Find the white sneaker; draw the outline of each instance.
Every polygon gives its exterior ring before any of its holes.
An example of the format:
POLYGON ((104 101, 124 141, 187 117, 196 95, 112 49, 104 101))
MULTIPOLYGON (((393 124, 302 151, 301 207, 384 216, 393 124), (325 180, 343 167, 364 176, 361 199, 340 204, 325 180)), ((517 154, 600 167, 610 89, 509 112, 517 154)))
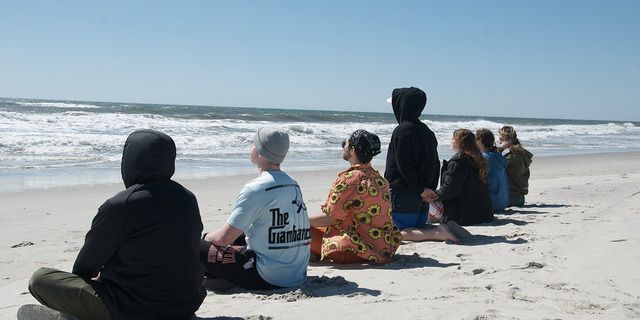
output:
POLYGON ((27 304, 20 307, 17 313, 17 319, 20 320, 82 320, 76 317, 47 307, 42 305, 27 304))

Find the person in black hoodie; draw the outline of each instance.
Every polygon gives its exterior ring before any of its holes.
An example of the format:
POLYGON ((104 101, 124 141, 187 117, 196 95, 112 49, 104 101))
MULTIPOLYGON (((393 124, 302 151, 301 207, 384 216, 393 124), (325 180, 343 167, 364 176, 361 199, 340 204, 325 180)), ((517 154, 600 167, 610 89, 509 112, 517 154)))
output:
POLYGON ((476 143, 475 136, 469 129, 459 129, 454 131, 451 148, 456 154, 448 161, 444 161, 440 188, 436 190, 437 200, 442 201, 444 209, 442 221, 451 227, 452 222, 462 225, 470 225, 494 221, 493 208, 487 181, 487 174, 489 170, 486 160, 481 153, 476 143))
POLYGON ((199 260, 200 237, 203 227, 196 198, 190 191, 171 179, 175 169, 176 148, 173 140, 166 134, 151 130, 139 130, 129 136, 124 146, 121 167, 122 176, 126 189, 106 201, 98 210, 75 262, 71 273, 49 268, 42 268, 36 271, 29 282, 29 291, 40 302, 51 309, 42 306, 26 305, 20 308, 18 315, 51 314, 58 313, 55 318, 70 319, 69 315, 84 319, 191 319, 206 296, 206 290, 201 286, 205 270, 199 260))
POLYGON ((438 184, 440 164, 437 151, 437 140, 434 133, 419 118, 426 104, 427 98, 425 93, 418 88, 411 87, 393 89, 391 101, 394 114, 399 125, 394 130, 389 144, 384 178, 388 180, 391 191, 392 217, 395 224, 400 228, 404 240, 414 241, 433 240, 447 240, 455 242, 459 242, 454 232, 458 229, 451 230, 446 224, 435 225, 427 224, 430 196, 438 184))

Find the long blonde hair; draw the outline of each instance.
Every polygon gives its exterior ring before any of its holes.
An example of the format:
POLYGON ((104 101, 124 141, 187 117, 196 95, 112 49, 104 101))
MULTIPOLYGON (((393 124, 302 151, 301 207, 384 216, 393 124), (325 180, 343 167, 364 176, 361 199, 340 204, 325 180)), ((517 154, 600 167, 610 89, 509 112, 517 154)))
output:
POLYGON ((511 140, 511 146, 508 147, 509 149, 520 152, 520 153, 524 153, 525 151, 517 137, 517 135, 515 129, 511 126, 503 126, 499 131, 499 137, 501 137, 507 140, 511 140))
POLYGON ((513 145, 519 145, 520 143, 517 137, 517 135, 515 129, 511 126, 503 126, 499 131, 499 135, 507 140, 510 140, 513 145))
POLYGON ((458 129, 454 131, 453 138, 457 143, 460 149, 460 153, 459 157, 467 156, 472 164, 478 168, 478 178, 482 181, 486 183, 487 181, 487 176, 489 169, 486 161, 476 143, 475 135, 471 131, 467 129, 458 129))

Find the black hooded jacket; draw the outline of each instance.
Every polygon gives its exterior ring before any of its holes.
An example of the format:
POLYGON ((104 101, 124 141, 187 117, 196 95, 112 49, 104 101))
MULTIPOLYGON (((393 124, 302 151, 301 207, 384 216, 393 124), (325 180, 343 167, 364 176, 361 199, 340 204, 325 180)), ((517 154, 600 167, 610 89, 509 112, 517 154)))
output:
POLYGON ((437 140, 434 133, 424 123, 418 119, 425 107, 427 98, 423 91, 415 87, 394 89, 392 95, 392 105, 395 116, 399 124, 393 131, 387 154, 385 176, 389 183, 391 189, 398 188, 411 189, 420 195, 426 187, 435 190, 438 184, 440 164, 437 151, 437 140))
POLYGON ((461 225, 470 225, 494 221, 493 208, 488 186, 486 182, 481 181, 478 177, 478 168, 472 164, 467 156, 459 157, 459 154, 455 154, 449 161, 444 161, 440 188, 435 191, 438 196, 438 200, 443 201, 443 222, 454 221, 461 225))
POLYGON ((174 142, 168 135, 152 130, 140 130, 131 134, 125 143, 122 160, 122 176, 126 189, 106 201, 99 209, 73 267, 73 273, 85 278, 100 276, 107 289, 107 294, 101 297, 115 319, 191 319, 207 294, 202 285, 204 268, 198 258, 201 232, 203 228, 196 198, 190 191, 170 179, 174 172, 176 151, 174 142))

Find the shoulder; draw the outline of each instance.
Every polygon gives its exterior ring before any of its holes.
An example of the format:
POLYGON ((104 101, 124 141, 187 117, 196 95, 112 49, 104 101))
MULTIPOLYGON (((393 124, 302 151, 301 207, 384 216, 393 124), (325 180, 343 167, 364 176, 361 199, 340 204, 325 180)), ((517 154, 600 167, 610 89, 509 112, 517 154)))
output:
POLYGON ((469 166, 473 166, 473 165, 469 159, 469 157, 465 155, 460 156, 459 154, 455 154, 449 161, 449 167, 454 168, 464 168, 469 166))
POLYGON ((344 182, 346 182, 350 184, 359 182, 363 178, 361 177, 366 176, 367 168, 363 167, 355 166, 351 166, 348 170, 341 172, 338 176, 338 177, 337 181, 344 182))
POLYGON ((195 195, 188 189, 176 181, 170 180, 166 183, 167 188, 168 188, 174 192, 180 192, 186 195, 187 196, 195 197, 195 195))
POLYGON ((117 193, 113 196, 105 201, 106 202, 102 205, 103 207, 110 206, 124 205, 124 203, 128 201, 128 200, 134 192, 138 191, 142 185, 138 184, 135 184, 126 189, 121 191, 117 193))
POLYGON ((449 171, 459 167, 461 159, 461 157, 460 159, 456 153, 453 157, 448 160, 444 160, 443 163, 442 169, 445 170, 449 171))
POLYGON ((413 122, 409 121, 405 121, 401 123, 394 129, 393 135, 408 135, 419 130, 417 125, 413 122))
POLYGON ((481 154, 486 158, 489 159, 504 158, 504 157, 501 153, 497 152, 486 151, 481 154))
POLYGON ((278 184, 296 184, 297 186, 297 181, 284 171, 269 171, 265 173, 267 173, 271 175, 271 181, 278 184))
POLYGON ((245 188, 249 189, 256 190, 263 188, 268 185, 273 184, 275 183, 277 176, 273 171, 265 171, 257 177, 252 180, 248 182, 244 185, 243 189, 245 188))
POLYGON ((509 160, 499 152, 484 152, 483 155, 487 159, 489 163, 497 166, 499 164, 506 166, 509 160))

